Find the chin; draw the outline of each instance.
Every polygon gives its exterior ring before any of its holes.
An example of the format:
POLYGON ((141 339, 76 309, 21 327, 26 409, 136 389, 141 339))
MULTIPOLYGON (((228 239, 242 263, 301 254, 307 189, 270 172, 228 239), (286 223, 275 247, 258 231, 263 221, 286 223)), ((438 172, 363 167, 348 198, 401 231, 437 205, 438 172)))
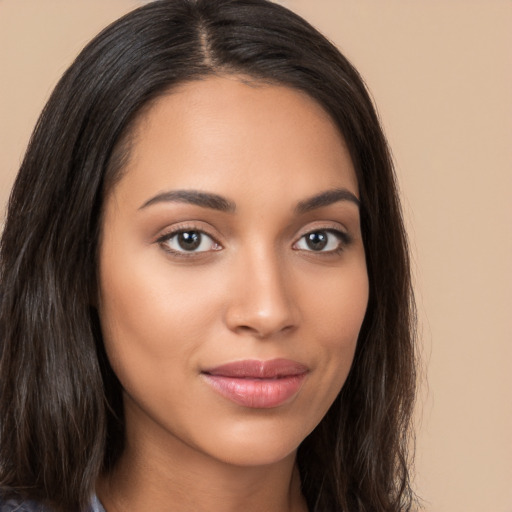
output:
POLYGON ((253 443, 250 447, 248 444, 235 446, 231 445, 229 450, 219 454, 218 459, 229 465, 244 467, 249 467, 268 466, 277 464, 291 457, 295 459, 297 445, 290 451, 283 450, 283 447, 277 447, 273 446, 267 447, 255 446, 253 443))
POLYGON ((232 432, 226 436, 226 432, 217 438, 216 442, 212 443, 215 449, 210 452, 216 458, 228 464, 245 467, 252 466, 265 466, 275 464, 295 456, 298 447, 309 432, 299 432, 288 429, 279 422, 271 429, 241 429, 237 432, 232 432))

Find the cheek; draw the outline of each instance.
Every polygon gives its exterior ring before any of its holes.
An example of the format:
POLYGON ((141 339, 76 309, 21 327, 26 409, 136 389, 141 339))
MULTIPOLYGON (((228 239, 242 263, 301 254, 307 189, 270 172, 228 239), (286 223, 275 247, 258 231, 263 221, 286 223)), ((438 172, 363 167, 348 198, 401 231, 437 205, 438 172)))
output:
MULTIPOLYGON (((173 410, 187 411, 191 406, 183 391, 185 383, 190 383, 190 375, 196 375, 198 356, 207 325, 204 316, 198 317, 197 311, 207 307, 198 306, 197 292, 193 293, 190 285, 175 276, 172 283, 160 267, 154 264, 136 265, 132 259, 129 265, 114 265, 104 260, 100 314, 105 349, 112 368, 125 392, 125 412, 132 425, 139 425, 140 411, 143 411, 143 417, 152 417, 159 425, 168 425, 170 420, 166 411, 173 410), (178 294, 181 300, 175 300, 178 294)), ((198 417, 198 424, 204 421, 198 417)))
POLYGON ((331 401, 335 399, 342 387, 349 373, 353 360, 358 337, 368 304, 369 286, 366 266, 363 259, 359 264, 347 267, 347 272, 341 272, 337 275, 324 279, 317 279, 315 287, 316 293, 311 295, 305 307, 308 312, 308 323, 316 341, 309 349, 312 358, 316 358, 322 367, 319 373, 319 381, 318 390, 328 396, 331 401))
POLYGON ((103 327, 106 333, 118 332, 121 336, 109 336, 113 339, 119 339, 137 337, 150 354, 165 349, 172 340, 173 335, 184 335, 193 341, 204 324, 203 320, 211 314, 215 298, 208 290, 215 290, 214 282, 210 282, 215 277, 198 269, 192 273, 169 263, 158 248, 131 241, 129 236, 118 236, 103 247, 100 263, 100 305, 103 327), (197 314, 201 310, 201 317, 197 314))
POLYGON ((119 244, 111 244, 102 252, 100 264, 100 291, 99 311, 105 347, 111 365, 125 389, 134 388, 135 379, 151 381, 157 375, 164 375, 169 384, 178 379, 181 373, 194 365, 196 352, 208 326, 207 318, 212 309, 212 298, 203 294, 199 297, 197 283, 191 283, 181 272, 171 273, 165 258, 152 258, 152 251, 138 252, 132 247, 123 247, 119 244), (205 314, 198 315, 198 310, 205 314))
POLYGON ((322 272, 308 276, 301 284, 300 294, 303 298, 303 305, 304 315, 308 320, 318 331, 320 338, 325 339, 329 345, 342 346, 346 343, 356 340, 366 312, 369 294, 369 285, 364 253, 351 258, 343 268, 335 269, 332 273, 322 272))

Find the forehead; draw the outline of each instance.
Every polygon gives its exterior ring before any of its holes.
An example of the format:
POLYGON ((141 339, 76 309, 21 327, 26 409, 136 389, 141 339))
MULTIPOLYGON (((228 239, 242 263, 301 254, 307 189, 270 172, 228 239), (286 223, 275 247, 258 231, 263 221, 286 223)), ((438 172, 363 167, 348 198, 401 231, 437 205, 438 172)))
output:
POLYGON ((129 194, 140 203, 149 194, 173 188, 203 190, 219 193, 228 197, 242 190, 258 192, 285 190, 292 196, 311 195, 327 188, 346 187, 357 195, 357 181, 350 157, 341 133, 332 119, 316 101, 303 92, 284 86, 245 80, 238 76, 216 76, 183 84, 157 99, 140 116, 133 128, 130 155, 124 170, 122 180, 116 187, 118 194, 129 194))

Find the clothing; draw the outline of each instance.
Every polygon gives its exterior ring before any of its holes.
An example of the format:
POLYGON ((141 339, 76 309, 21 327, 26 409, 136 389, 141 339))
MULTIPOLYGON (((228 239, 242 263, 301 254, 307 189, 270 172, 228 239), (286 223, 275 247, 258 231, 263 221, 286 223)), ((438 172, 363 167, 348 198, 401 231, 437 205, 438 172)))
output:
MULTIPOLYGON (((27 501, 19 502, 11 499, 6 501, 0 500, 0 512, 51 512, 51 510, 46 507, 43 507, 42 505, 32 501, 27 501)), ((91 500, 91 504, 87 510, 87 512, 106 512, 97 497, 94 495, 91 500)))

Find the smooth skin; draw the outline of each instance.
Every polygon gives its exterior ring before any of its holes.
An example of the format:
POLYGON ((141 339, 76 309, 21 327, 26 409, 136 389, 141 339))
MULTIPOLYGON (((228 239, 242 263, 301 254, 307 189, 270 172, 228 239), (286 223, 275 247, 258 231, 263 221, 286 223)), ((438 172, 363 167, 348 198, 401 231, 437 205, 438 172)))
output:
POLYGON ((99 259, 99 310, 107 356, 123 387, 126 425, 126 448, 114 472, 100 479, 97 493, 108 511, 251 512, 306 512, 295 461, 297 447, 321 420, 347 379, 368 300, 368 279, 360 225, 357 178, 343 138, 328 114, 309 96, 287 87, 256 82, 243 76, 218 76, 187 83, 159 98, 136 122, 130 156, 122 177, 106 199, 99 259), (309 368, 300 390, 282 405, 269 408, 243 407, 220 395, 207 383, 202 372, 207 368, 245 359, 265 361, 285 357, 309 368))

